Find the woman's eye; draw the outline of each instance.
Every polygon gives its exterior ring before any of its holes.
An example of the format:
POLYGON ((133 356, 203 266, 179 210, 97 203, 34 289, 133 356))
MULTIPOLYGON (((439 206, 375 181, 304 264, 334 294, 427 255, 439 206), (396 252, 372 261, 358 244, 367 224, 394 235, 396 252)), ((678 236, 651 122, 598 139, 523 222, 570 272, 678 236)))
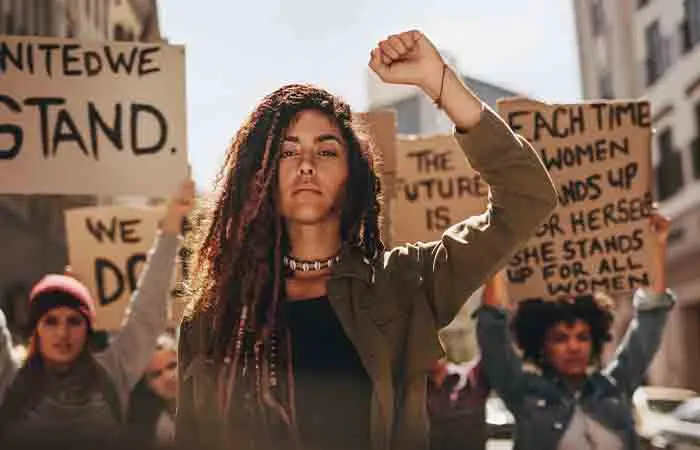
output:
POLYGON ((338 151, 335 149, 322 149, 319 151, 319 155, 323 156, 334 157, 338 155, 338 151))
POLYGON ((292 145, 286 144, 281 148, 280 153, 280 157, 283 158, 293 157, 297 152, 297 151, 296 147, 292 145))
POLYGON ((567 341, 568 340, 568 336, 564 334, 556 334, 552 337, 552 341, 556 343, 563 343, 567 341))
POLYGON ((77 327, 82 325, 83 319, 80 317, 70 317, 68 320, 68 325, 72 327, 77 327))
POLYGON ((56 317, 50 316, 45 319, 44 322, 46 326, 50 326, 53 327, 58 325, 58 320, 56 317))

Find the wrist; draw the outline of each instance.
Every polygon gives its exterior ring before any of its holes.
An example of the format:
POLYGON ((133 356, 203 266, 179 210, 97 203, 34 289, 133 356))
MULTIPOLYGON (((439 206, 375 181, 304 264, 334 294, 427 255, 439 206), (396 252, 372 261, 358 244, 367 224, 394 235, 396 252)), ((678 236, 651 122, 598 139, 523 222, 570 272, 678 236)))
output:
POLYGON ((655 278, 651 286, 651 289, 654 293, 659 294, 666 292, 667 288, 666 276, 664 272, 659 272, 655 278))
POLYGON ((661 295, 665 293, 667 289, 665 286, 654 286, 651 288, 651 292, 656 295, 661 295))
POLYGON ((432 101, 436 103, 440 102, 442 93, 446 79, 450 70, 449 66, 444 62, 440 60, 440 64, 435 67, 428 70, 424 79, 420 85, 420 87, 427 96, 431 98, 432 101))
POLYGON ((181 228, 181 219, 173 217, 167 217, 161 221, 159 225, 161 232, 168 234, 175 235, 179 235, 181 228))

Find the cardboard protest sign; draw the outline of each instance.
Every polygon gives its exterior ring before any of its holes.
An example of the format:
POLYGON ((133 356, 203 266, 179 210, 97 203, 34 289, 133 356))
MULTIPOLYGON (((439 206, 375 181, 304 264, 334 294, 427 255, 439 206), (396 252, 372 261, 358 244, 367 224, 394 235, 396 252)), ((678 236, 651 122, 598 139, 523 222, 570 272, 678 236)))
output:
POLYGON ((392 228, 392 245, 399 245, 409 242, 438 240, 449 226, 470 216, 484 212, 488 202, 488 187, 479 174, 471 168, 462 150, 451 135, 435 135, 424 137, 410 137, 399 139, 397 154, 397 178, 391 206, 392 228))
POLYGON ((159 44, 83 42, 52 37, 0 36, 0 174, 0 193, 30 194, 169 195, 187 175, 185 104, 185 59, 183 47, 159 44))
MULTIPOLYGON (((97 312, 96 330, 118 330, 123 322, 125 310, 134 291, 156 235, 158 224, 163 212, 162 208, 142 208, 127 206, 104 206, 72 209, 65 212, 69 260, 73 272, 90 290, 96 302, 97 312)), ((182 312, 181 281, 188 276, 191 250, 182 246, 177 263, 173 265, 173 287, 169 302, 172 325, 177 322, 182 312)), ((186 223, 183 232, 187 235, 192 227, 186 223)))
POLYGON ((650 140, 651 136, 650 105, 644 101, 622 101, 559 105, 540 103, 525 99, 511 99, 498 102, 499 113, 513 129, 527 139, 540 155, 558 190, 560 205, 550 218, 544 222, 527 244, 516 253, 507 266, 510 296, 517 301, 531 297, 555 298, 564 295, 575 295, 600 291, 611 293, 624 293, 649 284, 652 276, 648 254, 654 242, 651 238, 648 220, 652 208, 650 140))
MULTIPOLYGON (((393 192, 395 184, 396 174, 396 112, 393 110, 378 110, 359 114, 360 119, 367 125, 367 130, 370 134, 375 144, 378 153, 381 158, 381 173, 377 172, 381 177, 383 193, 393 192)), ((383 198, 384 202, 383 207, 383 218, 381 226, 381 231, 384 242, 391 242, 391 214, 390 216, 392 196, 385 194, 383 198)))
POLYGON ((378 110, 358 114, 360 120, 366 124, 368 131, 372 137, 382 161, 382 173, 396 173, 396 112, 393 110, 378 110))

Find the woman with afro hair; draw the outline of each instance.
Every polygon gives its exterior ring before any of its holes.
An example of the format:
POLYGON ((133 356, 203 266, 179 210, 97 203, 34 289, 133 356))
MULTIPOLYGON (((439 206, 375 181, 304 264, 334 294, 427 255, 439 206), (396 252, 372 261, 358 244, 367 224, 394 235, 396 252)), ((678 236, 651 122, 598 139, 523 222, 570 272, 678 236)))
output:
POLYGON ((637 290, 633 298, 636 314, 611 362, 602 367, 601 356, 604 346, 611 338, 610 332, 614 317, 612 300, 601 294, 562 298, 555 300, 530 299, 519 302, 510 325, 521 357, 515 351, 507 322, 505 284, 500 274, 488 282, 484 294, 484 303, 478 314, 477 336, 482 355, 484 369, 491 385, 503 400, 516 419, 515 448, 519 450, 623 450, 638 449, 631 399, 636 388, 642 383, 645 373, 659 346, 668 313, 675 303, 675 297, 667 290, 664 271, 669 221, 655 213, 649 219, 656 238, 653 255, 657 274, 651 287, 637 290))
POLYGON ((319 87, 297 84, 284 86, 265 97, 235 135, 221 172, 215 205, 206 219, 199 251, 195 300, 181 327, 179 347, 180 368, 176 437, 177 443, 189 449, 424 450, 429 442, 426 409, 427 374, 442 354, 437 331, 452 321, 471 293, 500 268, 515 249, 524 243, 556 206, 556 190, 536 152, 463 84, 461 78, 449 69, 432 43, 421 32, 409 31, 385 38, 372 52, 369 65, 384 82, 417 87, 430 96, 455 124, 455 137, 474 168, 478 170, 491 188, 491 204, 485 214, 460 220, 436 242, 407 245, 386 252, 380 233, 381 186, 373 147, 347 103, 319 87))

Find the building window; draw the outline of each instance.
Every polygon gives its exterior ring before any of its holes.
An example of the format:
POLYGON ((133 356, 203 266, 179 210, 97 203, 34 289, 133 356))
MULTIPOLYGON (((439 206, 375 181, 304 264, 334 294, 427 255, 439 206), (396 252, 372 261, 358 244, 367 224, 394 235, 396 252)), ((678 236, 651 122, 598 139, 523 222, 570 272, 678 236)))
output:
POLYGON ((93 23, 94 21, 95 27, 102 32, 105 28, 101 28, 103 23, 103 16, 105 13, 105 6, 102 0, 97 0, 95 4, 95 13, 93 17, 94 18, 93 23))
POLYGON ((613 99, 614 97, 613 87, 612 80, 612 75, 609 70, 605 70, 599 74, 598 83, 599 96, 603 99, 613 99))
POLYGON ((50 203, 45 196, 31 196, 29 199, 29 218, 33 223, 42 227, 43 228, 47 228, 51 218, 50 203))
POLYGON ((684 0, 684 15, 680 25, 680 33, 681 45, 683 53, 689 52, 700 40, 700 0, 684 0))
POLYGON ((31 25, 32 21, 31 10, 31 6, 30 1, 24 0, 22 3, 22 11, 21 26, 18 34, 23 35, 31 35, 32 33, 31 25))
POLYGON ((43 9, 42 13, 43 25, 43 35, 48 36, 53 36, 54 34, 53 20, 54 16, 54 2, 43 2, 43 9))
POLYGON ((109 0, 99 0, 104 3, 103 4, 102 25, 104 32, 107 36, 108 39, 109 29, 109 15, 110 9, 109 0))
POLYGON ((669 232, 668 236, 667 241, 669 245, 673 245, 677 244, 682 241, 685 237, 685 229, 683 228, 676 228, 678 229, 673 229, 669 232))
POLYGON ((400 134, 420 134, 422 131, 420 125, 421 121, 420 120, 421 115, 420 106, 420 97, 416 95, 399 101, 394 104, 397 112, 397 132, 400 134))
POLYGON ((691 152, 693 168, 693 175, 696 180, 700 179, 700 101, 695 106, 695 129, 696 127, 695 137, 691 143, 691 152))
POLYGON ((15 34, 15 24, 14 17, 12 13, 12 11, 11 11, 6 15, 5 20, 6 20, 5 25, 5 32, 7 35, 11 35, 15 34))
POLYGON ((40 36, 44 36, 43 19, 43 11, 46 7, 45 3, 49 3, 47 2, 35 1, 34 10, 32 15, 34 24, 33 25, 34 34, 40 36))
POLYGON ((76 36, 76 32, 75 25, 72 19, 71 20, 70 16, 66 22, 66 27, 65 36, 68 38, 75 38, 76 36))
POLYGON ((591 24, 593 36, 597 36, 601 35, 604 31, 605 23, 605 18, 603 5, 601 0, 593 0, 591 3, 590 14, 591 12, 591 24))
POLYGON ((125 41, 127 36, 125 31, 122 25, 121 24, 117 24, 114 28, 113 36, 113 40, 118 41, 125 41))
POLYGON ((659 79, 670 65, 670 40, 664 39, 661 33, 658 20, 650 24, 645 30, 646 54, 645 64, 646 74, 646 85, 651 86, 659 79))
POLYGON ((661 201, 668 199, 679 191, 683 186, 682 155, 673 149, 673 144, 672 129, 666 128, 658 134, 657 143, 660 156, 660 160, 656 169, 656 182, 658 198, 661 201))

